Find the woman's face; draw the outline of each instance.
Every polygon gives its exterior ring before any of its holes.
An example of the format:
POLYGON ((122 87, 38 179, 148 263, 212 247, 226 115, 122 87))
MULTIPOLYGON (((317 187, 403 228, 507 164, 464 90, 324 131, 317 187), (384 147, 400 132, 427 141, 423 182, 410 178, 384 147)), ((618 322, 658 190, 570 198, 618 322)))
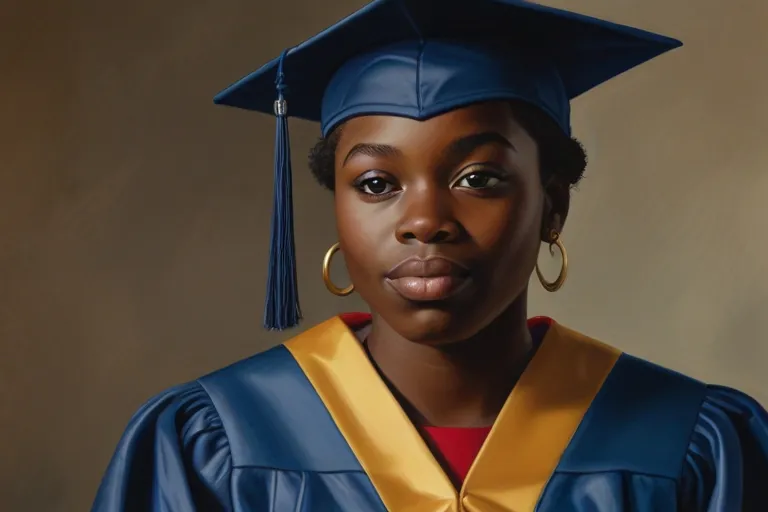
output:
POLYGON ((536 261, 542 236, 551 228, 559 228, 541 182, 537 144, 515 120, 510 105, 501 101, 467 107, 421 122, 393 116, 368 116, 351 119, 342 127, 335 158, 335 206, 340 243, 354 287, 371 308, 399 334, 412 342, 443 344, 467 339, 486 327, 524 293, 536 261))

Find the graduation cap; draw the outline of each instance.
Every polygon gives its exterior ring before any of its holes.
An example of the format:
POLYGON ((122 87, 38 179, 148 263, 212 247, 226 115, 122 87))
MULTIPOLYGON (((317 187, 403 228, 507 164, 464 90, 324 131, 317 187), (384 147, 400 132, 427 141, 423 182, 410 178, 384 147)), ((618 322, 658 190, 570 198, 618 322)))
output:
POLYGON ((349 118, 364 115, 393 115, 422 120, 481 101, 512 99, 528 102, 552 117, 565 134, 570 135, 570 100, 631 68, 682 45, 679 41, 642 30, 522 0, 376 0, 317 35, 292 48, 218 94, 214 103, 275 115, 277 119, 274 195, 269 269, 264 324, 267 329, 284 329, 297 325, 301 317, 298 296, 293 228, 291 167, 287 115, 320 123, 323 137, 349 118))

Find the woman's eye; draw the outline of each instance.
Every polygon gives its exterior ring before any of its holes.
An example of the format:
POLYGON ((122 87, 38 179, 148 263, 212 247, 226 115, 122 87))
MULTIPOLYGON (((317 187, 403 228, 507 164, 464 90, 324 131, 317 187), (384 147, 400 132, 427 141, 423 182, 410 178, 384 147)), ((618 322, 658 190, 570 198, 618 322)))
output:
POLYGON ((358 187, 363 193, 371 195, 382 195, 393 191, 394 188, 392 184, 381 178, 368 178, 359 183, 358 187))
POLYGON ((466 175, 456 182, 456 186, 471 189, 480 189, 496 187, 502 180, 497 176, 488 172, 474 172, 466 175))

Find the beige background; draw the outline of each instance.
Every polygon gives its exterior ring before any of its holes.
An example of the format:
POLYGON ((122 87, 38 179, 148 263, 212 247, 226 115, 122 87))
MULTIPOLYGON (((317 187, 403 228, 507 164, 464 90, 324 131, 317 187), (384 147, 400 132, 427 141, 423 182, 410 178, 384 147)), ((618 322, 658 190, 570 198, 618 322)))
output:
MULTIPOLYGON (((271 186, 273 119, 211 105, 212 94, 254 67, 360 6, 362 0, 231 0, 100 2, 93 0, 35 2, 0 0, 0 509, 6 511, 87 511, 101 474, 129 416, 149 395, 275 344, 285 336, 260 330, 271 186)), ((533 285, 532 312, 545 314, 634 353, 701 378, 743 388, 768 404, 768 324, 762 323, 768 309, 768 270, 765 199, 768 195, 768 62, 768 3, 754 0, 554 0, 550 3, 680 37, 688 46, 614 81, 575 103, 575 130, 592 154, 588 177, 577 192, 564 238, 572 261, 569 282, 554 296, 533 285)), ((297 204, 296 226, 306 326, 340 311, 362 308, 358 298, 334 299, 324 290, 319 273, 322 254, 335 240, 330 196, 315 185, 305 166, 306 151, 318 133, 315 125, 292 123, 297 204)))

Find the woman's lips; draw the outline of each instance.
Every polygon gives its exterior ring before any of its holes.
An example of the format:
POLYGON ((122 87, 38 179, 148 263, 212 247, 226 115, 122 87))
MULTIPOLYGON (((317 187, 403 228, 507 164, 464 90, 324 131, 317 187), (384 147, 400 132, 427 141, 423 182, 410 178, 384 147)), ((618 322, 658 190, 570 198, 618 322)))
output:
POLYGON ((387 279, 387 281, 400 295, 409 300, 416 301, 436 301, 446 299, 453 295, 467 282, 468 278, 464 277, 450 276, 422 277, 416 277, 412 276, 393 279, 387 279))
POLYGON ((404 260, 394 267, 387 275, 386 280, 400 295, 409 300, 416 301, 434 301, 446 299, 455 294, 468 282, 469 272, 466 267, 452 260, 438 256, 434 256, 427 258, 420 258, 414 257, 404 260))

